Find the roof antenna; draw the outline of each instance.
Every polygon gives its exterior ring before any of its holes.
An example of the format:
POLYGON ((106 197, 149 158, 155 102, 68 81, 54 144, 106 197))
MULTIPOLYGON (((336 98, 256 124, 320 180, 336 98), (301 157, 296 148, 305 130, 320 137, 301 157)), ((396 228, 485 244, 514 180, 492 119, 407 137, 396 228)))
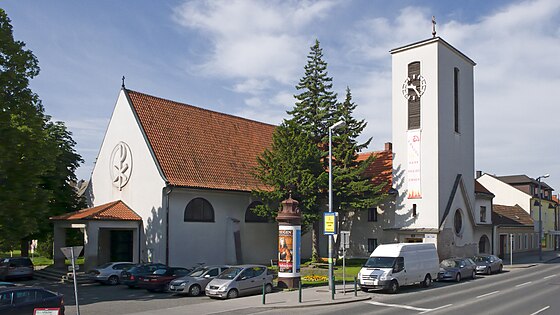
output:
POLYGON ((432 16, 432 33, 434 39, 436 36, 436 23, 435 16, 432 16))
POLYGON ((122 79, 122 86, 121 86, 124 90, 125 86, 125 76, 123 76, 122 79))

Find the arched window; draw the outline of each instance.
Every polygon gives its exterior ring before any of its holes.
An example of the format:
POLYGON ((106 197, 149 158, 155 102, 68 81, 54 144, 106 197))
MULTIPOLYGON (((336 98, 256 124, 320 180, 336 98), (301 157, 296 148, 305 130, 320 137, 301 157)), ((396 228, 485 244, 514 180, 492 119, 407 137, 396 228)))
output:
POLYGON ((483 254, 484 253, 490 253, 490 243, 489 238, 485 235, 484 235, 480 238, 479 243, 479 253, 483 254))
POLYGON ((262 205, 263 203, 259 201, 253 201, 247 208, 245 214, 245 222, 258 223, 267 223, 269 222, 268 217, 259 216, 254 212, 254 208, 259 205, 262 205))
POLYGON ((214 210, 212 206, 206 199, 202 198, 193 198, 187 205, 184 214, 184 222, 214 222, 214 210))
POLYGON ((457 209, 454 216, 454 224, 455 232, 458 236, 462 232, 463 222, 462 214, 460 209, 457 209))

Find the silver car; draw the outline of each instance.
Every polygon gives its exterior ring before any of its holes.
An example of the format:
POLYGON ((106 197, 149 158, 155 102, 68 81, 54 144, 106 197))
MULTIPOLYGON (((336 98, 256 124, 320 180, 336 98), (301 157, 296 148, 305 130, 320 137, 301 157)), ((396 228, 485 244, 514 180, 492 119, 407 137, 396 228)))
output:
POLYGON ((121 274, 125 270, 132 268, 135 264, 131 262, 109 262, 91 270, 87 274, 89 279, 98 282, 105 284, 116 285, 120 283, 121 274))
POLYGON ((32 261, 27 257, 10 257, 8 258, 0 258, 0 280, 14 279, 19 278, 23 278, 32 279, 34 274, 34 267, 32 261))
POLYGON ((438 280, 451 280, 459 282, 464 278, 469 277, 475 280, 476 276, 476 264, 469 258, 451 258, 443 260, 440 264, 440 271, 438 274, 438 280))
POLYGON ((170 282, 169 289, 170 292, 181 294, 188 294, 191 296, 197 296, 201 294, 206 287, 207 284, 216 277, 222 272, 229 268, 229 266, 203 266, 205 267, 200 267, 194 270, 187 275, 176 279, 170 282))
POLYGON ((227 269, 214 279, 207 284, 205 291, 206 291, 206 295, 212 298, 235 298, 241 295, 252 294, 262 292, 263 286, 266 293, 272 292, 273 287, 272 283, 273 275, 268 273, 266 266, 260 265, 242 265, 238 266, 233 266, 227 269))
POLYGON ((495 272, 500 273, 503 268, 503 264, 502 259, 494 255, 484 254, 483 254, 472 257, 472 259, 477 265, 476 269, 477 273, 484 273, 489 275, 495 272))

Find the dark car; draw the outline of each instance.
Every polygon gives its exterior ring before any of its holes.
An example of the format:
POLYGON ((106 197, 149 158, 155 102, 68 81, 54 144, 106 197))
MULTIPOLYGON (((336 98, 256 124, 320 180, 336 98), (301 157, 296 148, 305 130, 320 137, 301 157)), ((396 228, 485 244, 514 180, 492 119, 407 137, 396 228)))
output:
POLYGON ((32 262, 30 258, 26 257, 10 257, 8 258, 0 258, 0 280, 13 279, 21 278, 32 279, 33 277, 34 267, 32 262))
POLYGON ((149 263, 147 264, 139 264, 129 269, 122 272, 121 275, 121 283, 126 285, 130 288, 135 288, 138 283, 138 277, 150 274, 154 272, 155 270, 168 267, 166 265, 159 263, 149 263))
POLYGON ((151 292, 159 292, 167 290, 169 283, 173 280, 177 278, 185 276, 191 272, 191 269, 184 268, 180 267, 167 267, 163 269, 158 269, 151 274, 138 277, 138 281, 137 286, 140 288, 144 288, 151 292))
POLYGON ((37 287, 8 287, 6 288, 0 288, 0 314, 25 315, 34 314, 34 308, 50 308, 59 309, 59 315, 64 315, 64 306, 63 295, 59 293, 50 291, 37 287))
POLYGON ((469 258, 452 258, 443 260, 440 264, 440 271, 438 274, 438 280, 453 280, 457 282, 460 282, 462 278, 469 277, 475 280, 476 276, 476 264, 469 258))
POLYGON ((484 254, 482 255, 478 255, 471 258, 475 263, 477 265, 476 270, 479 273, 491 274, 495 272, 498 273, 502 271, 503 267, 503 260, 498 257, 494 255, 484 254))

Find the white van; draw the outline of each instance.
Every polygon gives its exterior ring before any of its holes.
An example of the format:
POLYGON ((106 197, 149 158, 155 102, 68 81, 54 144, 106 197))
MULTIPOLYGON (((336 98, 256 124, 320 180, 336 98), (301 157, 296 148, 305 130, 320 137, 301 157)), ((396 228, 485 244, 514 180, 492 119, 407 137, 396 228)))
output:
POLYGON ((433 279, 436 279, 439 271, 439 259, 435 245, 432 243, 396 243, 379 245, 373 252, 358 274, 358 279, 361 289, 366 292, 370 289, 380 289, 385 290, 391 293, 397 293, 400 286, 420 283, 423 287, 427 287, 431 285, 433 279))

